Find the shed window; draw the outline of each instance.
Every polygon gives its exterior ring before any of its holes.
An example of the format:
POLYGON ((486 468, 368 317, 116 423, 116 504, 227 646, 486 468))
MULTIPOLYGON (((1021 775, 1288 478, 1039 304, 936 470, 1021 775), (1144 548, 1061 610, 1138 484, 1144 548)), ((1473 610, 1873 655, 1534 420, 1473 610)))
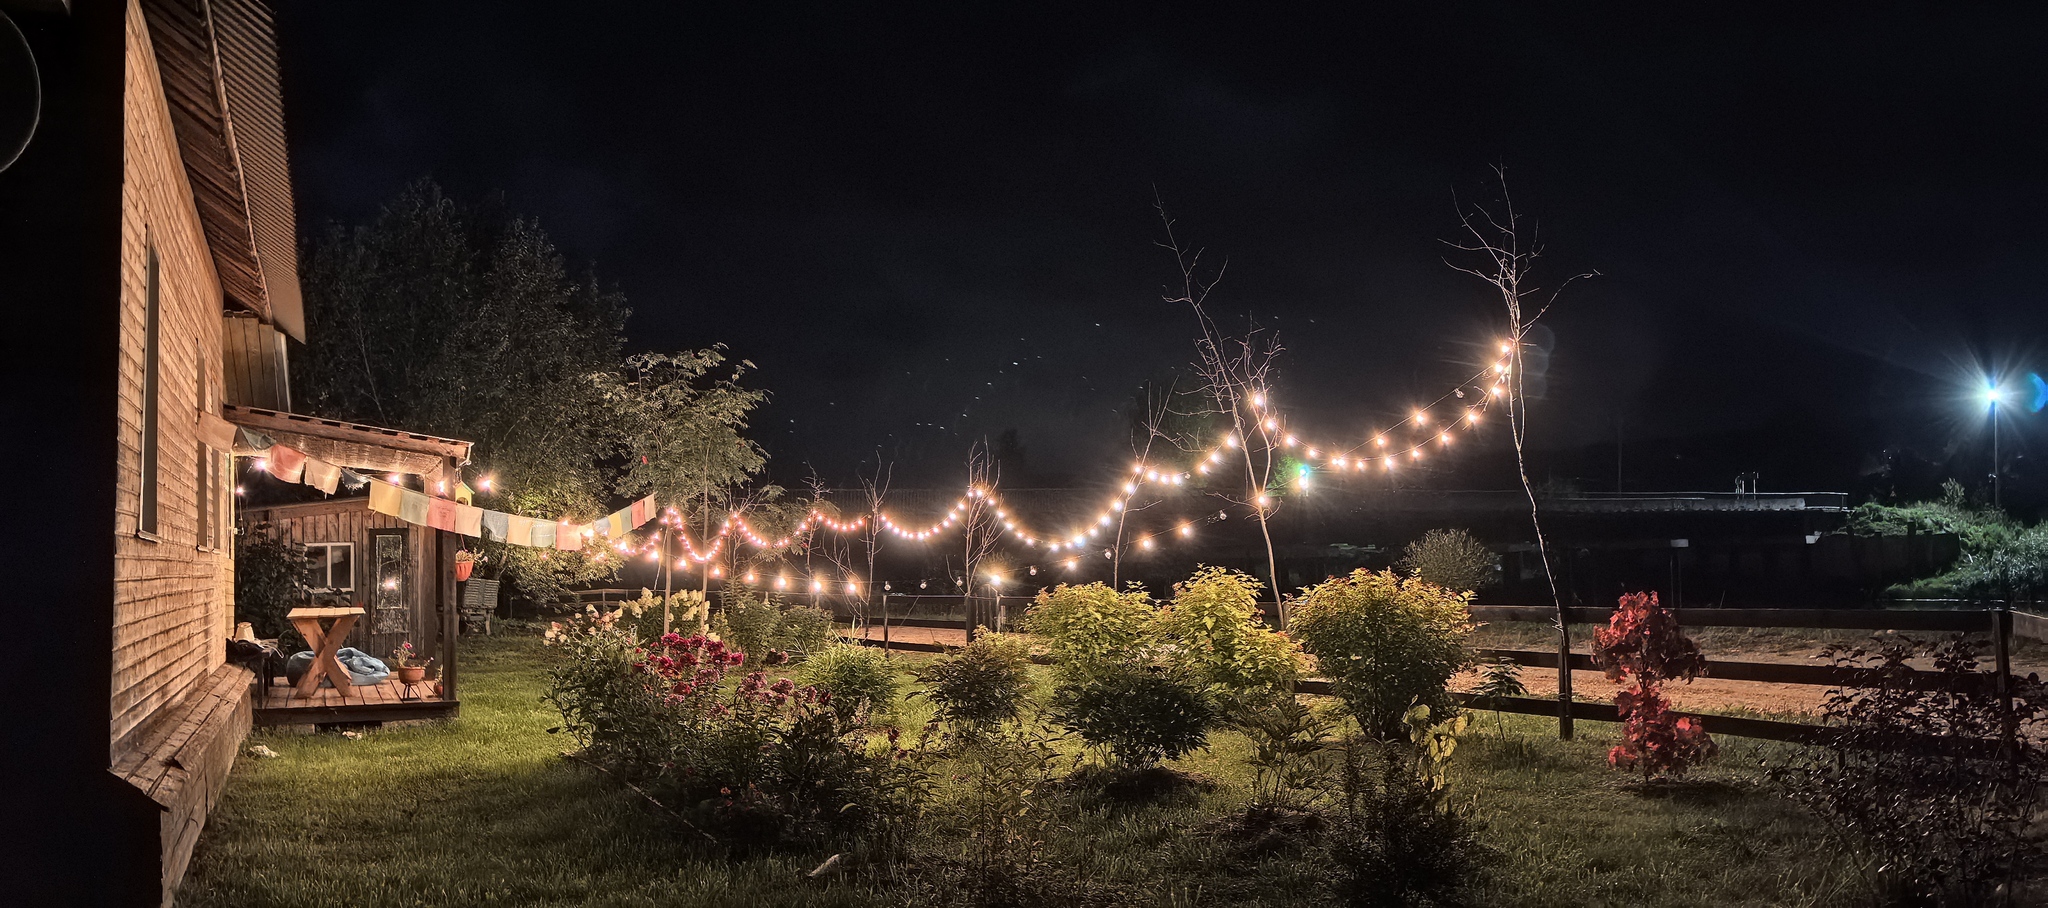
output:
POLYGON ((353 591, 353 543, 312 543, 307 545, 309 560, 308 586, 317 591, 353 591))
POLYGON ((138 531, 153 536, 158 532, 159 390, 160 354, 160 311, 159 262, 157 253, 153 246, 147 250, 145 283, 145 311, 141 414, 140 465, 138 531))

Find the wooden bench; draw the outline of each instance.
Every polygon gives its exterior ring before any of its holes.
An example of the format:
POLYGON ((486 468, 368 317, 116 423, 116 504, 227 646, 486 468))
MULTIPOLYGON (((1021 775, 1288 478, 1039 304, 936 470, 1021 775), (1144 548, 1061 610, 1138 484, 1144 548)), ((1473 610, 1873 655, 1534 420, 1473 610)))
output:
MULTIPOLYGON (((144 794, 160 808, 160 843, 165 880, 180 880, 204 822, 219 797, 236 756, 251 727, 252 709, 249 692, 254 675, 238 665, 222 665, 198 682, 182 701, 168 708, 132 737, 113 763, 111 771, 144 794)), ((165 905, 172 894, 165 892, 165 905)))

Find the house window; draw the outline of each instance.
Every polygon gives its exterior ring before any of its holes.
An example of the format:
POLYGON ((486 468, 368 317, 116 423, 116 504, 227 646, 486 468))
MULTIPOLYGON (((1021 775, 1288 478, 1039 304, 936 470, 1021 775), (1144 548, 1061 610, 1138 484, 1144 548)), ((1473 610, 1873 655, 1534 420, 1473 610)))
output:
POLYGON ((320 592, 345 592, 353 590, 353 543, 309 543, 307 547, 309 559, 308 587, 320 592))
POLYGON ((138 531, 152 537, 158 533, 159 389, 160 339, 159 258, 153 246, 147 249, 141 433, 140 495, 138 531))

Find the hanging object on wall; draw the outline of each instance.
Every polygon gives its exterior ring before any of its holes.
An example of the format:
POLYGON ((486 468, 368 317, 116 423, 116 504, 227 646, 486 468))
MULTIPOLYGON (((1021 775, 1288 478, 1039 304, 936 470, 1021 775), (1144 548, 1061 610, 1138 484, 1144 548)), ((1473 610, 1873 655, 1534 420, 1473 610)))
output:
POLYGON ((0 171, 4 171, 17 161, 29 144, 39 123, 41 95, 40 77, 34 56, 23 33, 4 12, 0 12, 0 171))

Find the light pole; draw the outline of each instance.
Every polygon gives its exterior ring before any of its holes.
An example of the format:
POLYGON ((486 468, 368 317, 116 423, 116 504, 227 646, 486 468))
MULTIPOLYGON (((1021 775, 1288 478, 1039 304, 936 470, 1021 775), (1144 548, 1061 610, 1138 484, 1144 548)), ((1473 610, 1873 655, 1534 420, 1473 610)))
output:
POLYGON ((2002 402, 2003 390, 1994 383, 1988 385, 1985 392, 1985 399, 1989 407, 1990 420, 1992 425, 1993 451, 1991 479, 1993 483, 1994 507, 2002 510, 2002 503, 1999 449, 1999 407, 2002 402))

